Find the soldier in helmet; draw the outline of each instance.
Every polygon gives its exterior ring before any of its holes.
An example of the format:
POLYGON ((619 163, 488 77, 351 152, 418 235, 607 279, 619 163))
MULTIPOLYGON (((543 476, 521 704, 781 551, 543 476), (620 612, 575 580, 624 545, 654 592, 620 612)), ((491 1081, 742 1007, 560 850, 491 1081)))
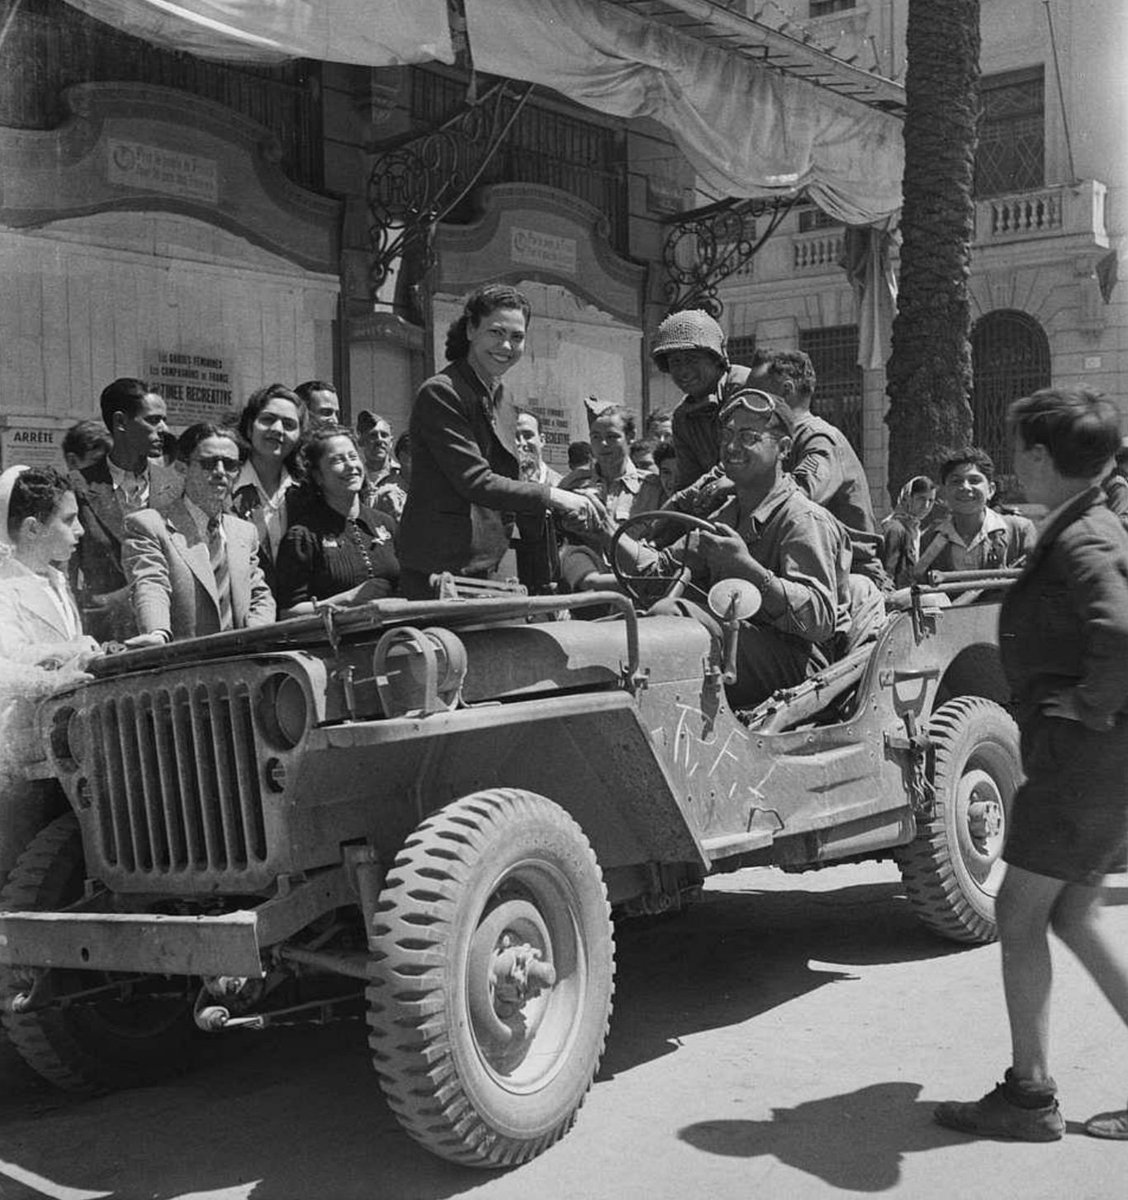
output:
POLYGON ((720 430, 718 414, 728 398, 747 382, 749 371, 747 367, 729 364, 724 334, 718 323, 704 310, 687 310, 671 314, 658 327, 650 353, 660 372, 667 373, 685 395, 672 414, 672 431, 678 466, 678 487, 686 487, 718 466, 720 456, 720 430))

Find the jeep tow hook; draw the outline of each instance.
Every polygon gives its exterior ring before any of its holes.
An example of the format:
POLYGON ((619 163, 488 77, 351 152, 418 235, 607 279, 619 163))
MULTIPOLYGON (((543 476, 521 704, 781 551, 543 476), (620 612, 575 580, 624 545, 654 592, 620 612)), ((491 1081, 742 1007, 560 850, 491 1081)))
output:
POLYGON ((15 993, 0 1003, 0 1012, 12 1015, 18 1015, 36 1010, 40 1006, 35 1002, 38 983, 29 991, 23 991, 15 993))
POLYGON ((193 1014, 196 1026, 205 1032, 216 1032, 223 1029, 243 1028, 252 1029, 263 1029, 266 1023, 263 1014, 244 1017, 232 1017, 228 1009, 218 1005, 214 1005, 195 1010, 193 1014))

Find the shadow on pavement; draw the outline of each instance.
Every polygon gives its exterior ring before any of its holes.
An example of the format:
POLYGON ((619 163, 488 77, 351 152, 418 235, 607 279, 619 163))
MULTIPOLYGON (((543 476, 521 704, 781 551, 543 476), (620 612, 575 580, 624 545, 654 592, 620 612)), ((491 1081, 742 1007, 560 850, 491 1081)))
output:
POLYGON ((705 1030, 740 1023, 821 987, 849 982, 851 966, 921 961, 965 950, 928 933, 919 923, 895 883, 862 885, 823 891, 785 890, 723 891, 710 889, 686 914, 621 924, 616 930, 618 963, 615 1013, 600 1075, 601 1080, 676 1050, 679 1038, 705 1030))
POLYGON ((850 1193, 880 1192, 896 1187, 901 1179, 901 1163, 906 1154, 930 1150, 963 1138, 934 1124, 932 1117, 933 1103, 919 1102, 920 1084, 905 1082, 885 1082, 788 1108, 774 1109, 771 1121, 721 1120, 700 1122, 679 1130, 680 1139, 705 1153, 733 1157, 753 1158, 768 1156, 850 1193))
MULTIPOLYGON (((316 1028, 221 1034, 201 1039, 193 1071, 165 1085, 81 1101, 53 1092, 25 1070, 5 1072, 0 1127, 0 1192, 6 1200, 38 1200, 63 1188, 158 1200, 231 1188, 230 1197, 276 1200, 323 1196, 336 1200, 441 1200, 479 1189, 490 1175, 437 1160, 403 1134, 380 1092, 370 1061, 363 1021, 351 1020, 316 1028), (24 1186, 22 1172, 48 1179, 56 1191, 24 1186)), ((950 952, 946 945, 921 930, 894 886, 881 884, 822 891, 710 891, 683 917, 622 925, 617 931, 619 962, 616 1007, 601 1079, 676 1050, 679 1038, 696 1031, 737 1024, 821 986, 850 981, 852 965, 920 960, 950 952)), ((900 1153, 932 1144, 926 1120, 914 1112, 915 1087, 892 1083, 803 1107, 769 1122, 709 1122, 682 1132, 686 1140, 714 1153, 771 1154, 860 1190, 875 1190, 896 1174, 900 1153)))
POLYGON ((479 1187, 490 1176, 481 1170, 457 1167, 431 1156, 403 1134, 383 1099, 370 1064, 364 1022, 351 1019, 320 1028, 217 1035, 203 1046, 204 1060, 190 1074, 168 1084, 76 1102, 0 1124, 0 1195, 6 1200, 41 1200, 46 1195, 93 1196, 103 1192, 121 1200, 162 1200, 221 1191, 232 1199, 275 1200, 372 1200, 373 1196, 403 1200, 444 1200, 479 1187), (45 1188, 21 1187, 26 1172, 50 1182, 45 1188), (236 1039, 245 1044, 224 1055, 223 1039, 236 1039))

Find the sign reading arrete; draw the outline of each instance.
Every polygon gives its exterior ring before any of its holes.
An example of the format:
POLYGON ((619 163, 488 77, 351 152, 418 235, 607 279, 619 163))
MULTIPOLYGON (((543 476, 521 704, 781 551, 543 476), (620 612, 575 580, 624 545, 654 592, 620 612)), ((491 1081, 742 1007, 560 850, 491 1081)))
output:
POLYGON ((24 426, 14 426, 0 431, 0 464, 4 468, 18 464, 31 467, 53 466, 59 468, 63 465, 62 453, 59 447, 64 429, 36 428, 24 426))

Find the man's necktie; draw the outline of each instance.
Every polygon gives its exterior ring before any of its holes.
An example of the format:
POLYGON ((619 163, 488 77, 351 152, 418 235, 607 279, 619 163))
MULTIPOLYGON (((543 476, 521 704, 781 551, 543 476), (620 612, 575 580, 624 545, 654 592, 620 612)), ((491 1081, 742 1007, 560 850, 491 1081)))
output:
POLYGON ((233 628, 230 575, 226 544, 221 515, 216 515, 208 521, 208 541, 210 560, 215 582, 221 630, 225 631, 233 628))

